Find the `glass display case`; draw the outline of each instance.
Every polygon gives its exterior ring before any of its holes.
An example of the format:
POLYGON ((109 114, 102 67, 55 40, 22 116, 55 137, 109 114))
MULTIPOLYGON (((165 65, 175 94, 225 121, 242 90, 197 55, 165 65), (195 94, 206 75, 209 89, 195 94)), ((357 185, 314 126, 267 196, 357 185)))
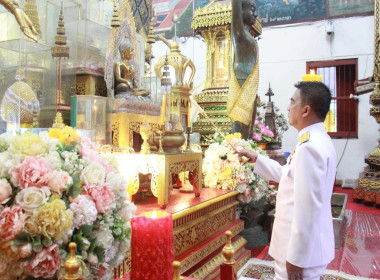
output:
POLYGON ((81 136, 88 137, 97 144, 102 145, 113 143, 111 138, 112 132, 111 118, 112 110, 112 98, 101 97, 99 96, 82 95, 82 96, 77 95, 71 97, 71 124, 81 136))
MULTIPOLYGON (((57 74, 58 64, 57 59, 52 58, 51 49, 54 44, 54 39, 58 22, 58 17, 61 6, 61 1, 55 0, 25 0, 18 3, 31 20, 39 33, 37 42, 28 39, 22 32, 14 16, 2 6, 0 6, 0 27, 2 31, 0 37, 0 92, 1 108, 0 133, 11 130, 13 132, 25 127, 51 127, 57 108, 57 103, 61 104, 63 116, 68 125, 70 105, 70 96, 75 93, 74 80, 69 80, 67 84, 63 85, 61 100, 57 101, 57 74)), ((79 2, 68 0, 65 4, 64 11, 65 21, 77 21, 79 13, 79 2)), ((62 60, 63 67, 67 66, 68 60, 62 60)))
POLYGON ((161 84, 161 79, 157 77, 155 77, 145 76, 143 80, 143 86, 145 90, 151 93, 150 95, 153 102, 157 104, 160 104, 162 98, 162 94, 161 89, 162 89, 161 84))
POLYGON ((16 122, 16 130, 26 126, 51 127, 58 107, 62 114, 65 124, 70 124, 70 108, 71 96, 78 94, 89 95, 107 96, 107 91, 104 79, 104 61, 111 29, 110 25, 113 9, 113 1, 83 0, 22 0, 18 3, 32 21, 39 33, 37 43, 25 37, 13 15, 1 5, 0 8, 0 59, 0 102, 4 99, 9 101, 9 93, 14 93, 12 104, 5 104, 3 116, 0 120, 0 133, 5 132, 11 119, 13 130, 16 122), (58 58, 52 58, 51 49, 54 45, 57 33, 58 21, 61 5, 63 10, 65 33, 69 50, 69 58, 61 60, 61 74, 62 78, 60 100, 58 96, 58 58), (21 81, 28 86, 27 94, 20 92, 13 92, 17 81, 15 77, 18 70, 23 70, 25 78, 21 81), (10 116, 10 112, 15 110, 13 106, 20 107, 19 112, 10 116), (28 107, 30 112, 26 114, 22 108, 22 104, 28 107), (33 100, 32 105, 28 104, 33 100))

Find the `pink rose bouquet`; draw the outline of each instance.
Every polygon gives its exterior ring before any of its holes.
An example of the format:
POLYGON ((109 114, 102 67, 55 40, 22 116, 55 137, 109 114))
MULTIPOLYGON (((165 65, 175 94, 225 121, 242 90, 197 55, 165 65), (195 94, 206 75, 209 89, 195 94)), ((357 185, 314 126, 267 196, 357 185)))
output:
POLYGON ((126 189, 127 185, 124 178, 113 163, 117 161, 98 153, 97 148, 89 139, 79 137, 72 128, 52 129, 48 132, 37 135, 30 132, 15 136, 4 134, 0 135, 0 175, 0 279, 21 279, 33 277, 40 279, 60 279, 64 272, 64 264, 69 255, 68 242, 77 242, 77 254, 82 263, 81 274, 82 279, 111 279, 112 269, 122 262, 130 243, 130 221, 136 209, 135 205, 130 202, 126 189))

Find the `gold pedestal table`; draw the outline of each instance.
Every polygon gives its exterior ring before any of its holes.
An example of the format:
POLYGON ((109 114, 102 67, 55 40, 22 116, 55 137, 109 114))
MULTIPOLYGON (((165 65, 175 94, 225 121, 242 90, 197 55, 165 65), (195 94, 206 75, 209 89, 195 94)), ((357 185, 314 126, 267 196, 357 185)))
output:
POLYGON ((192 152, 194 153, 152 154, 138 154, 120 155, 119 158, 120 168, 122 172, 125 172, 129 179, 128 190, 130 197, 138 192, 140 186, 139 177, 139 173, 144 174, 151 174, 151 190, 153 195, 158 198, 158 203, 162 209, 166 208, 169 196, 173 188, 173 177, 176 178, 182 172, 189 171, 189 182, 193 187, 193 191, 196 197, 200 196, 202 185, 201 179, 202 173, 202 153, 192 152))

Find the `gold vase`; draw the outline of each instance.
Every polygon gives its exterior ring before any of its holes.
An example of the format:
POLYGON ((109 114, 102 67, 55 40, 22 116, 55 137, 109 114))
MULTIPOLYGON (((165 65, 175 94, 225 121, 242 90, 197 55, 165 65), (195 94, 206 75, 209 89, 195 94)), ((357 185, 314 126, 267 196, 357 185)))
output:
MULTIPOLYGON (((179 148, 184 144, 186 139, 183 131, 165 131, 162 136, 162 147, 166 154, 167 153, 179 153, 180 149, 179 148)), ((159 148, 159 135, 154 135, 153 141, 155 145, 159 148)))

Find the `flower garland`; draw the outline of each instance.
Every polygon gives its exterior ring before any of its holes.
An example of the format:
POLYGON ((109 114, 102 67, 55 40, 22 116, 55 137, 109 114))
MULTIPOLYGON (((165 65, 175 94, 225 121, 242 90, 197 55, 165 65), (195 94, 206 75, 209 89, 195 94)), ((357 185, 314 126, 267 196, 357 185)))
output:
POLYGON ((266 156, 266 154, 263 150, 259 148, 255 142, 251 140, 243 140, 240 133, 226 135, 225 139, 220 135, 216 135, 215 139, 215 143, 211 144, 205 152, 205 155, 202 166, 202 170, 204 178, 204 183, 206 187, 221 189, 234 190, 238 191, 240 194, 238 198, 242 204, 249 204, 252 202, 257 201, 261 198, 266 195, 269 185, 267 180, 253 172, 254 164, 248 163, 243 164, 239 161, 239 157, 231 146, 232 144, 237 150, 242 149, 256 150, 261 154, 266 156))
POLYGON ((0 135, 0 279, 13 279, 29 276, 46 279, 55 277, 60 279, 64 273, 64 263, 69 255, 68 242, 77 242, 77 255, 81 260, 81 274, 83 279, 111 279, 112 268, 121 263, 130 244, 131 227, 129 222, 137 208, 130 202, 126 190, 127 183, 117 170, 116 161, 111 157, 106 157, 98 153, 94 144, 88 138, 80 138, 72 128, 67 126, 62 129, 52 129, 39 135, 29 132, 14 137, 7 134, 0 135))

